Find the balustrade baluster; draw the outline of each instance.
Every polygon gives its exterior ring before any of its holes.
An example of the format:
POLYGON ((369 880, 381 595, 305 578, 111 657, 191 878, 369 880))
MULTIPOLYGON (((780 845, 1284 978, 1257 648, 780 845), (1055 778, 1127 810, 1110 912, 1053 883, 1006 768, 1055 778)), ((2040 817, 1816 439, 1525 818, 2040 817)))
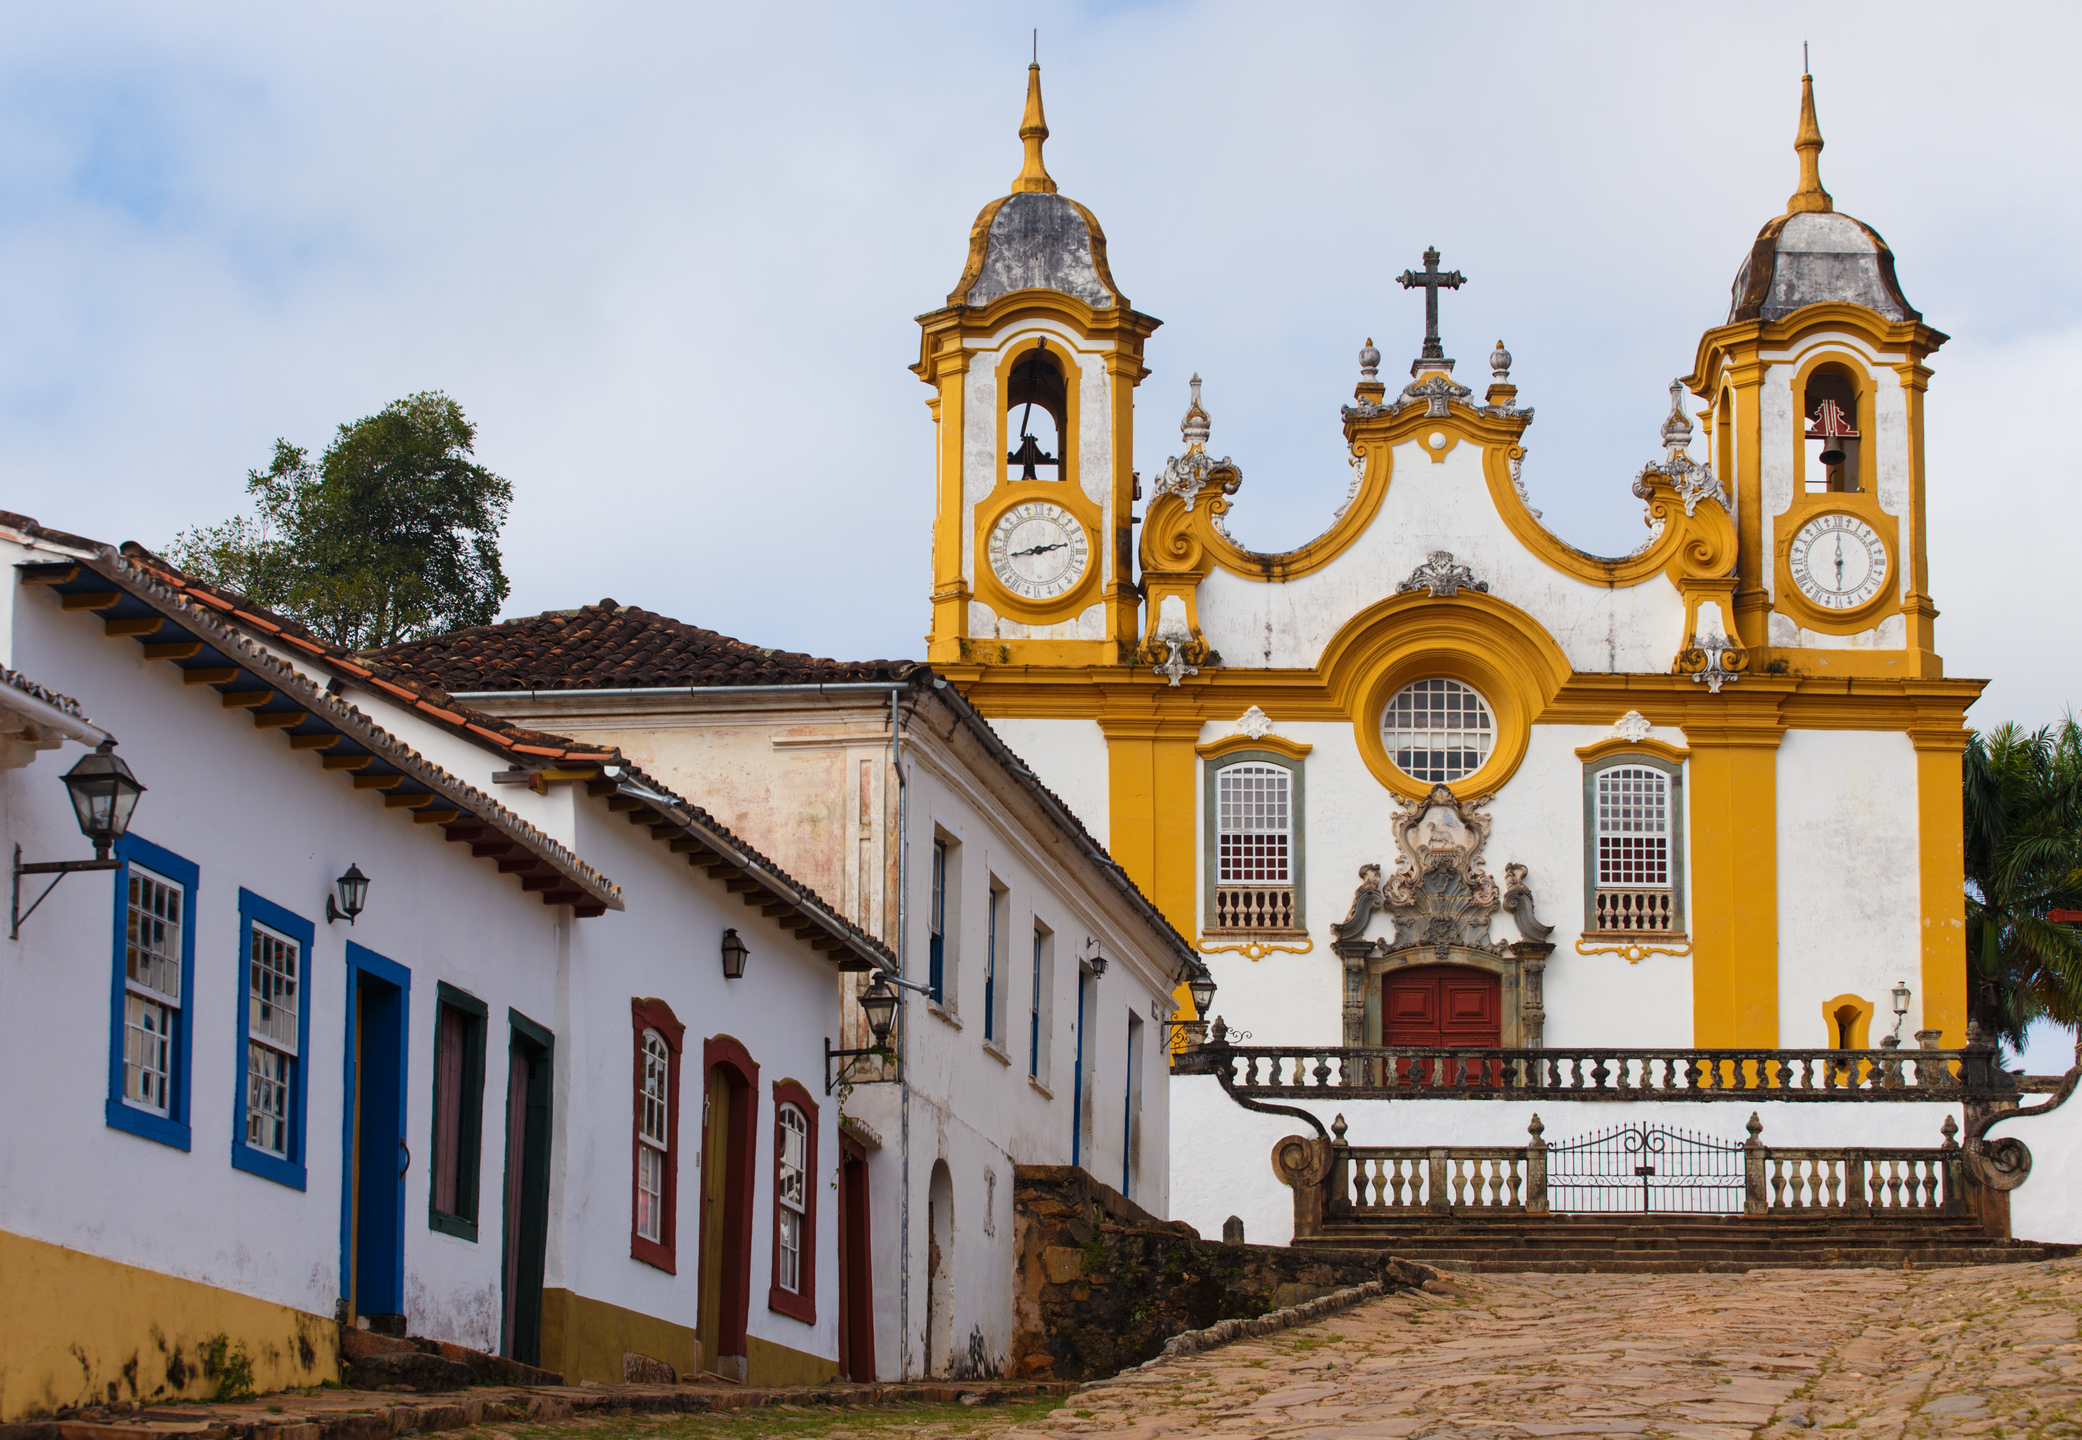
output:
POLYGON ((1331 1072, 1327 1055, 1318 1057, 1318 1062, 1313 1071, 1317 1086, 1321 1088, 1327 1086, 1331 1072))
POLYGON ((1901 1200, 1902 1178, 1900 1172, 1900 1161, 1890 1161, 1888 1167, 1889 1209, 1901 1209, 1901 1200))
POLYGON ((1523 1172, 1523 1162, 1521 1158, 1514 1157, 1506 1162, 1509 1167, 1508 1181, 1509 1185, 1508 1205, 1515 1210, 1521 1206, 1521 1193, 1525 1178, 1523 1172))
POLYGON ((1787 1178, 1785 1174, 1786 1161, 1781 1157, 1774 1156, 1770 1159, 1772 1168, 1768 1185, 1772 1196, 1771 1209, 1786 1209, 1785 1193, 1787 1186, 1787 1178))

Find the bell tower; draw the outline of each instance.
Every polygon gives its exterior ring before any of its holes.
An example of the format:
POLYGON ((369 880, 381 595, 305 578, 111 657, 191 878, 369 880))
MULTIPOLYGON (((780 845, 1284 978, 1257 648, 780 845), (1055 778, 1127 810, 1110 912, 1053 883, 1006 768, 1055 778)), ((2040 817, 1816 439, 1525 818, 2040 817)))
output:
POLYGON ((1138 489, 1132 467, 1133 392, 1145 375, 1143 345, 1160 322, 1133 310, 1109 273, 1103 230, 1089 209, 1060 194, 1042 159, 1047 131, 1037 64, 1030 66, 1025 110, 1019 130, 1025 161, 1008 194, 985 205, 972 227, 965 268, 943 307, 921 316, 921 360, 911 368, 932 389, 936 474, 929 660, 940 663, 1111 665, 1138 639, 1138 602, 1132 575, 1132 506, 1138 489))
POLYGON ((1872 227, 1839 211, 1819 178, 1820 135, 1811 75, 1804 75, 1795 147, 1801 177, 1784 213, 1763 225, 1735 278, 1728 322, 1703 335, 1689 388, 1702 399, 1713 466, 1735 489, 1740 552, 1732 618, 1752 672, 1772 665, 1796 675, 1916 680, 1941 678, 1927 563, 1923 399, 1930 373, 1924 362, 1945 340, 1904 297, 1888 245, 1872 227))

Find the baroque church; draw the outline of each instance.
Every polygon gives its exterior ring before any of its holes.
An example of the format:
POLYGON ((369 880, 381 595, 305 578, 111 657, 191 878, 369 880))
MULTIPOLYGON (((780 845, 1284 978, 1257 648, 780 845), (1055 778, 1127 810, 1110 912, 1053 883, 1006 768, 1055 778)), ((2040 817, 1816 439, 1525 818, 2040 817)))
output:
POLYGON ((1979 682, 1944 676, 1926 556, 1923 408, 1929 357, 1945 340, 1908 301, 1882 236, 1839 210, 1823 184, 1812 78, 1801 80, 1797 187, 1735 265, 1727 321, 1703 333, 1646 462, 1612 468, 1644 506, 1648 538, 1630 555, 1595 557, 1558 538, 1528 503, 1519 473, 1532 420, 1500 343, 1482 375, 1457 374, 1439 333, 1439 292, 1463 282, 1433 251, 1400 280, 1426 297, 1426 334, 1405 380, 1369 339, 1341 420, 1351 487, 1320 536, 1284 554, 1249 551, 1230 532, 1249 504, 1246 464, 1215 455, 1195 376, 1181 426, 1182 449, 1147 486, 1131 466, 1137 392, 1155 319, 1136 310, 1116 280, 1099 218, 1060 192, 1042 157, 1047 132, 1037 66, 1029 71, 1020 175, 978 214, 955 289, 919 322, 937 465, 929 659, 1068 803, 1211 964, 1223 1013, 1262 1044, 1855 1048, 1963 1042, 1966 1021, 1959 763, 1979 682))

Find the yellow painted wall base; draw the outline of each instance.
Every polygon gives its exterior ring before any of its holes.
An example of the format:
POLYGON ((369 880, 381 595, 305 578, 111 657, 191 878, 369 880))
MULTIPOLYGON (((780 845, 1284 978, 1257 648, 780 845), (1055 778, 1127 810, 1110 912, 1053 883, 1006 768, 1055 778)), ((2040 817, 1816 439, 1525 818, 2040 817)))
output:
POLYGON ((766 1386, 819 1384, 838 1378, 838 1360, 814 1356, 774 1342, 751 1336, 747 1338, 747 1384, 766 1386))
POLYGON ((567 1383, 593 1382, 619 1384, 625 1381, 624 1356, 632 1353, 663 1362, 683 1377, 700 1369, 700 1347, 696 1329, 576 1294, 568 1289, 546 1288, 542 1296, 541 1367, 562 1374, 567 1383))
POLYGON ((210 1399, 218 1382, 203 1369, 212 1336, 244 1348, 260 1392, 338 1380, 338 1333, 334 1319, 28 1238, 0 1231, 0 1424, 45 1415, 64 1407, 134 1400, 210 1399))

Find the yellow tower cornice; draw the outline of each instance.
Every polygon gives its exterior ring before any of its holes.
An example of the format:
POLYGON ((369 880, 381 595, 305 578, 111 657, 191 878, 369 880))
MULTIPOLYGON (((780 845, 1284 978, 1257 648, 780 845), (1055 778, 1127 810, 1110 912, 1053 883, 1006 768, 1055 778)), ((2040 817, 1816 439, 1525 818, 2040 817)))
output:
MULTIPOLYGON (((1795 145, 1800 160, 1801 174, 1799 187, 1788 200, 1787 214, 1833 211, 1833 201, 1819 179, 1819 156, 1825 144, 1816 117, 1812 74, 1802 76, 1802 97, 1800 119, 1795 145)), ((1038 105, 1038 89, 1034 89, 1029 111, 1034 111, 1038 105)))

